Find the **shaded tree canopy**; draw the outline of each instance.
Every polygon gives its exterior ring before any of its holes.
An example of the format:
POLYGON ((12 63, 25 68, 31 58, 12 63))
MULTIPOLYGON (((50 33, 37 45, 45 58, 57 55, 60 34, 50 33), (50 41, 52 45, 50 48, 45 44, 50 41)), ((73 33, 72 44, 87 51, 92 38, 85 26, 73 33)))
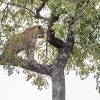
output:
POLYGON ((4 52, 3 51, 3 46, 6 40, 14 34, 19 33, 26 29, 26 28, 31 26, 33 25, 40 24, 48 29, 47 33, 47 37, 40 41, 38 41, 36 50, 37 58, 41 63, 35 62, 31 62, 27 60, 23 59, 18 59, 19 62, 3 63, 2 61, 0 62, 8 72, 9 75, 13 73, 14 69, 16 68, 9 65, 18 66, 26 70, 22 71, 27 75, 27 80, 28 80, 32 79, 32 83, 36 85, 41 89, 43 85, 44 86, 47 87, 48 83, 46 79, 47 75, 50 76, 51 74, 52 66, 55 62, 60 61, 65 64, 65 69, 67 74, 72 70, 76 71, 76 75, 79 75, 81 79, 85 79, 89 74, 94 73, 97 84, 97 89, 100 90, 100 1, 98 0, 7 0, 0 0, 0 53, 4 52), (67 61, 64 62, 64 58, 63 57, 63 62, 60 54, 64 54, 61 52, 65 52, 68 57, 67 61), (33 73, 32 71, 40 73, 40 74, 33 73), (41 74, 45 74, 45 75, 41 75, 41 74), (66 50, 64 51, 61 50, 66 50))

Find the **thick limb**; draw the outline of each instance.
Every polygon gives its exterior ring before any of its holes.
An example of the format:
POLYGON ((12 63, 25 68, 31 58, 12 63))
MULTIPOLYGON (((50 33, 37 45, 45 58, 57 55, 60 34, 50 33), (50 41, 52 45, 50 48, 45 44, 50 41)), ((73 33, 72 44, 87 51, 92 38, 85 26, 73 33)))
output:
POLYGON ((53 30, 51 30, 48 32, 48 36, 47 39, 50 44, 58 48, 63 48, 65 45, 64 41, 56 37, 55 38, 55 34, 53 30))

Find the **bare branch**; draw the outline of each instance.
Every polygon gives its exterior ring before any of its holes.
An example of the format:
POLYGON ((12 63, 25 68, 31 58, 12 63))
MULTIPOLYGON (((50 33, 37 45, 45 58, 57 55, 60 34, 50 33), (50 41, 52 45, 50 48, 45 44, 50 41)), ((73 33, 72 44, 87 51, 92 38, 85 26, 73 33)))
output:
POLYGON ((19 62, 14 61, 16 62, 12 62, 12 61, 8 63, 9 62, 5 62, 2 60, 0 60, 0 65, 6 65, 10 64, 10 65, 18 67, 24 69, 32 71, 43 74, 50 76, 51 70, 51 66, 53 65, 45 65, 37 63, 37 61, 31 61, 25 60, 20 58, 19 61, 19 62))
POLYGON ((59 21, 59 14, 58 16, 54 16, 52 13, 49 21, 49 22, 47 34, 47 41, 52 45, 58 48, 63 48, 65 45, 64 41, 56 37, 55 38, 55 34, 53 30, 52 29, 53 23, 57 21, 58 19, 59 21))
POLYGON ((39 14, 39 16, 36 14, 38 13, 36 13, 29 8, 20 4, 16 3, 10 3, 12 2, 5 3, 4 1, 5 4, 18 7, 25 9, 30 12, 33 16, 34 17, 38 19, 50 20, 48 19, 50 18, 44 17, 39 14))
POLYGON ((63 48, 65 45, 64 41, 56 37, 55 38, 55 34, 53 30, 51 30, 50 34, 49 32, 48 42, 55 47, 59 48, 63 48))

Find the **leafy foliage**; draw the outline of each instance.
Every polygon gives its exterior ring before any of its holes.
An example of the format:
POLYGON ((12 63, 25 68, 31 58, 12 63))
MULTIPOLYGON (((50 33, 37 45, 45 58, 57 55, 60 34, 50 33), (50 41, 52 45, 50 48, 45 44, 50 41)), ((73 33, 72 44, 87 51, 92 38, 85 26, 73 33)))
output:
MULTIPOLYGON (((96 78, 97 82, 97 89, 99 89, 100 91, 100 80, 99 82, 100 76, 100 28, 100 1, 98 0, 89 0, 89 2, 86 6, 82 11, 78 20, 75 24, 73 30, 74 30, 75 42, 74 49, 72 54, 66 65, 66 71, 69 72, 70 70, 74 70, 76 71, 76 75, 80 75, 81 79, 85 79, 90 73, 95 73, 96 78)), ((13 3, 22 5, 23 7, 18 6, 10 5, 5 4, 6 0, 1 0, 3 1, 0 1, 0 27, 0 48, 1 50, 2 49, 4 42, 5 44, 6 39, 10 37, 12 35, 18 33, 22 31, 27 27, 31 26, 35 24, 43 24, 46 28, 48 23, 46 20, 40 19, 36 19, 31 12, 24 8, 26 7, 32 10, 33 11, 35 11, 35 8, 39 8, 42 3, 42 0, 8 0, 13 3)), ((42 10, 44 11, 41 11, 41 15, 45 13, 43 12, 49 12, 49 14, 50 16, 50 12, 51 12, 56 15, 60 15, 59 21, 55 22, 52 28, 53 30, 54 28, 57 37, 63 40, 65 40, 68 32, 67 29, 67 24, 70 19, 74 16, 75 12, 79 6, 82 6, 85 1, 86 0, 47 0, 45 7, 42 10)), ((54 62, 56 57, 57 52, 56 48, 55 48, 49 44, 47 46, 46 43, 46 39, 39 41, 36 48, 37 59, 42 62, 40 63, 45 63, 49 64, 54 62), (46 54, 46 47, 48 52, 46 54)), ((37 85, 40 90, 42 85, 46 86, 46 81, 44 76, 44 78, 40 75, 36 75, 34 80, 34 84, 37 85)), ((31 79, 34 75, 32 75, 28 72, 27 80, 31 79)), ((11 67, 6 67, 11 70, 12 70, 11 67)), ((48 15, 44 14, 47 16, 49 16, 48 15)), ((2 51, 0 50, 0 51, 1 53, 2 51)))

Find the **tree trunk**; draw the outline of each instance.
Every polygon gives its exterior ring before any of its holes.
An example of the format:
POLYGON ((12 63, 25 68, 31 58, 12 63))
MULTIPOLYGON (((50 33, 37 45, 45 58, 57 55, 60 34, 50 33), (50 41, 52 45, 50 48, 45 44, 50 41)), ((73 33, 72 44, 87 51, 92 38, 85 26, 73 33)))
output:
POLYGON ((65 81, 64 72, 64 68, 61 66, 57 64, 58 65, 53 66, 54 69, 53 70, 51 75, 52 83, 52 100, 65 100, 65 81))

